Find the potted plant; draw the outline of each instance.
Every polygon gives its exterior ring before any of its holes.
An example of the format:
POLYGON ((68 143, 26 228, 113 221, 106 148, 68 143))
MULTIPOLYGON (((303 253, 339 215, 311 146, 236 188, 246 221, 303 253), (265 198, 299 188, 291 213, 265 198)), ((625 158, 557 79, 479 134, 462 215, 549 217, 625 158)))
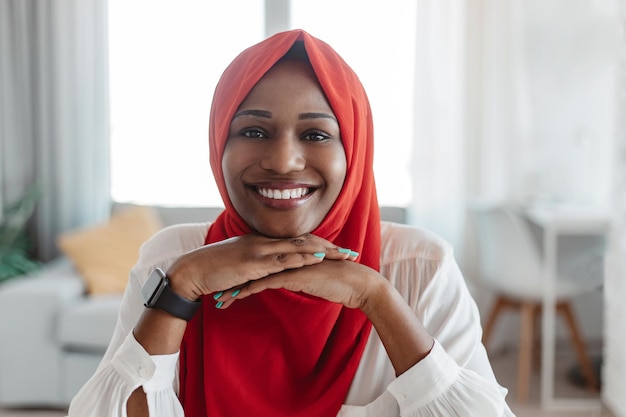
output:
POLYGON ((37 201, 41 195, 41 190, 39 186, 35 185, 29 188, 21 199, 14 203, 2 209, 2 218, 0 218, 0 283, 13 277, 27 273, 36 269, 40 266, 40 263, 32 259, 29 254, 32 247, 32 243, 26 229, 27 223, 34 211, 37 201))

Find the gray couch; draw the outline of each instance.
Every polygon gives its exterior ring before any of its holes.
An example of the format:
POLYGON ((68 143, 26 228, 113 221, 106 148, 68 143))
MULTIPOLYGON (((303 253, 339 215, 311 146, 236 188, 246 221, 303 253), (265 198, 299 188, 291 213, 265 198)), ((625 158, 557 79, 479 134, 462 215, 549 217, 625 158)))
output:
MULTIPOLYGON (((0 286, 0 407, 30 407, 41 406, 66 407, 75 394, 96 369, 108 344, 116 323, 121 296, 86 296, 83 281, 67 258, 60 257, 29 276, 10 281, 0 286)), ((164 225, 192 222, 202 222, 214 219, 221 209, 217 208, 188 208, 156 207, 164 225)), ((405 209, 387 207, 381 209, 382 217, 387 220, 405 222, 405 209)), ((125 205, 115 205, 114 210, 124 209, 125 205)))

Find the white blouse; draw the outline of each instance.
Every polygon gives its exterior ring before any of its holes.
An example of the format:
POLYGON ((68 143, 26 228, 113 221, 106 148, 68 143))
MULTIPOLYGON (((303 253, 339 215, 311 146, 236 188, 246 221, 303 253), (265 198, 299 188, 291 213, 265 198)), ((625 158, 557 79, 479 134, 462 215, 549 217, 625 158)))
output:
MULTIPOLYGON (((497 384, 481 340, 481 329, 478 311, 455 260, 449 244, 428 231, 394 223, 382 222, 381 272, 399 291, 436 342, 429 355, 397 378, 383 344, 373 328, 346 400, 339 413, 338 417, 434 417, 457 416, 469 417, 514 416, 505 401, 507 390, 497 384)), ((95 374, 73 399, 69 409, 69 417, 126 417, 126 402, 132 392, 142 385, 146 393, 151 417, 185 417, 176 394, 178 390, 178 354, 150 356, 131 334, 144 308, 140 291, 150 272, 157 266, 167 270, 176 259, 184 253, 203 245, 208 224, 185 224, 163 229, 143 246, 138 263, 132 270, 120 311, 118 322, 108 349, 95 374)))

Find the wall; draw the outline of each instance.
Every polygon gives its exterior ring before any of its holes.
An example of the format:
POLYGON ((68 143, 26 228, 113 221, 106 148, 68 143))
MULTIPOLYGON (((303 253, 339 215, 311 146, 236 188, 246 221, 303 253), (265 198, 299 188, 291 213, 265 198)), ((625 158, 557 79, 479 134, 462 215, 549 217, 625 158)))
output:
MULTIPOLYGON (((613 183, 613 225, 609 243, 609 252, 606 258, 605 293, 605 355, 603 373, 603 400, 612 410, 617 417, 626 417, 626 397, 624 393, 624 381, 626 381, 626 333, 624 325, 626 321, 626 268, 626 40, 623 31, 619 54, 621 60, 618 72, 618 85, 616 97, 618 101, 617 128, 615 138, 614 153, 615 157, 613 183)), ((620 0, 621 13, 620 17, 622 30, 626 27, 626 0, 620 0)))

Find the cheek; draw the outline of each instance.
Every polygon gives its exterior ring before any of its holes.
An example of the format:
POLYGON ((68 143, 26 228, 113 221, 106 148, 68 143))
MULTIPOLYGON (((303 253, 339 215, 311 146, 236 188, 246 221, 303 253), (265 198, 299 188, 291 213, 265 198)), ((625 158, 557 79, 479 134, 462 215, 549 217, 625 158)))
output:
POLYGON ((325 160, 327 164, 326 176, 329 184, 336 198, 339 194, 343 186, 346 177, 347 169, 345 154, 341 146, 340 150, 326 156, 325 160))
POLYGON ((231 196, 234 190, 237 178, 239 178, 244 170, 247 163, 246 152, 230 142, 227 142, 222 159, 222 170, 227 191, 231 196))

